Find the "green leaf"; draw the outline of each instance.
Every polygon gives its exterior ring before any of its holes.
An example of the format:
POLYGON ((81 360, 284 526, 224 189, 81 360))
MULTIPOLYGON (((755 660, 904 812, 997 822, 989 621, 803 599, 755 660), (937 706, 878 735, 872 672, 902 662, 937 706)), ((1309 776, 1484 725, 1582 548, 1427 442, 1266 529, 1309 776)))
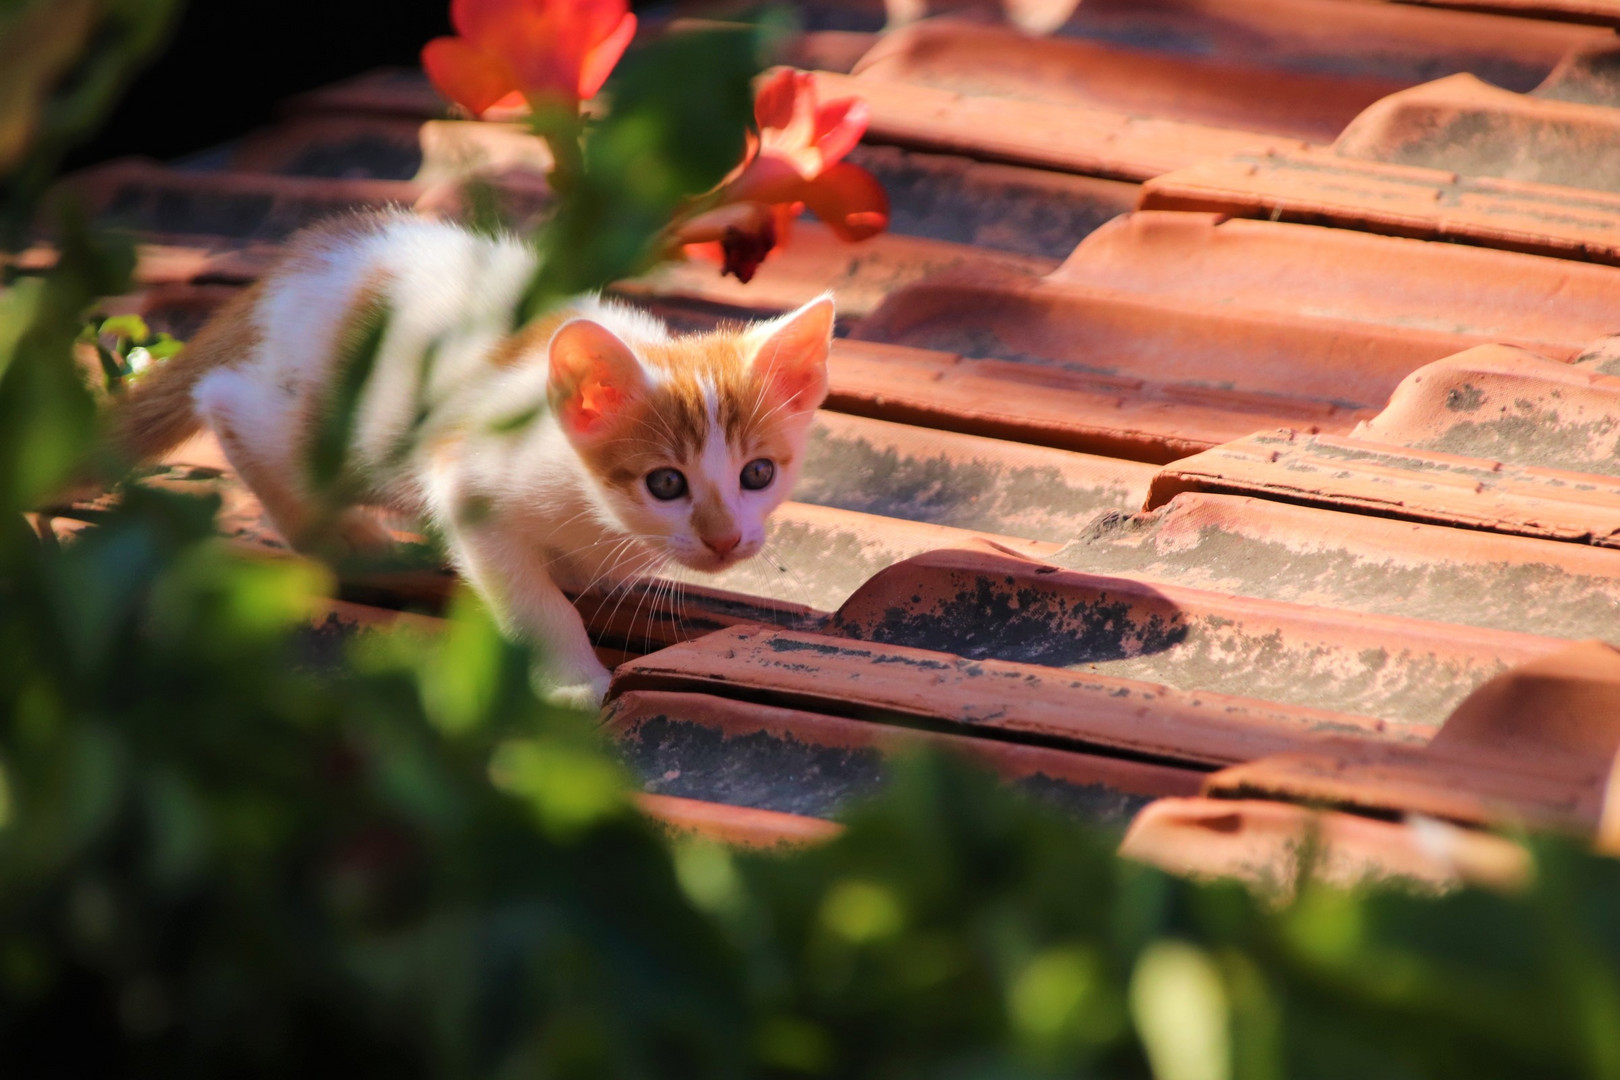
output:
POLYGON ((129 344, 145 344, 150 334, 150 329, 142 317, 135 314, 130 314, 108 318, 103 321, 98 329, 101 335, 113 335, 126 339, 129 344))
POLYGON ((316 491, 341 499, 338 489, 343 479, 363 394, 373 372, 388 330, 391 314, 383 300, 375 298, 358 306, 338 350, 336 376, 330 402, 316 429, 310 460, 310 477, 316 491))
POLYGON ((174 356, 184 348, 184 343, 165 332, 160 332, 156 337, 155 341, 146 346, 149 353, 155 360, 162 360, 174 356))
POLYGON ((539 237, 541 265, 518 310, 520 324, 563 299, 651 269, 661 255, 659 236, 681 203, 710 189, 741 161, 753 107, 753 81, 779 28, 765 21, 669 33, 635 49, 622 60, 604 91, 608 113, 585 131, 579 175, 567 175, 554 214, 539 237))

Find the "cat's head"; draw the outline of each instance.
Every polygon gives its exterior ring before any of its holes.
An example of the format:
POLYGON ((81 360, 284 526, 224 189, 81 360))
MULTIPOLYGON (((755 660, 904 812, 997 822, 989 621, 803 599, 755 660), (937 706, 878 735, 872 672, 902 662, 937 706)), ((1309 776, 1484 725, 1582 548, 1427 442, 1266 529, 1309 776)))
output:
POLYGON ((585 466, 600 510, 624 531, 694 570, 717 571, 758 553, 764 542, 767 516, 787 497, 800 469, 812 414, 828 394, 827 360, 834 322, 834 303, 824 296, 781 318, 736 329, 656 340, 617 335, 601 322, 578 318, 560 327, 551 338, 548 392, 555 417, 585 466))

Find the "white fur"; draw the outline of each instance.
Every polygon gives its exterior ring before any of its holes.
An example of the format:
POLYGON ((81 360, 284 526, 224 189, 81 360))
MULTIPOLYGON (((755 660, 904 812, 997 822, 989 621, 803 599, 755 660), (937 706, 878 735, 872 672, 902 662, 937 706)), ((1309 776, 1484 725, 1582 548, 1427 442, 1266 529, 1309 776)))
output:
MULTIPOLYGON (((311 500, 300 448, 308 402, 324 398, 343 329, 364 289, 382 284, 390 321, 356 414, 349 465, 362 484, 361 497, 434 523, 447 538, 454 561, 513 633, 541 642, 547 666, 538 678, 552 698, 594 706, 606 692, 609 675, 594 653, 579 616, 559 588, 612 585, 672 558, 695 569, 714 570, 756 553, 764 543, 765 519, 790 489, 802 453, 763 491, 744 491, 736 479, 753 451, 729 446, 718 430, 718 403, 709 389, 710 435, 691 484, 719 493, 742 535, 734 551, 718 558, 682 517, 691 509, 646 498, 633 507, 595 481, 546 404, 548 371, 545 351, 498 371, 485 360, 508 331, 513 307, 536 266, 533 251, 516 239, 491 240, 450 225, 398 214, 377 227, 305 245, 305 255, 270 279, 253 315, 261 343, 252 355, 203 377, 193 394, 198 415, 220 435, 227 454, 290 540, 303 524, 289 519, 285 507, 311 500), (533 423, 499 434, 494 425, 527 410, 540 410, 533 423), (429 418, 419 429, 412 426, 424 404, 429 418), (271 485, 290 498, 269 499, 271 485)), ((666 325, 649 315, 597 297, 582 297, 568 305, 579 316, 597 322, 630 347, 671 340, 666 325)), ((373 541, 381 530, 348 510, 338 525, 355 544, 373 541)), ((762 343, 785 319, 759 325, 750 339, 762 343)), ((639 364, 649 384, 662 377, 651 365, 639 364)))

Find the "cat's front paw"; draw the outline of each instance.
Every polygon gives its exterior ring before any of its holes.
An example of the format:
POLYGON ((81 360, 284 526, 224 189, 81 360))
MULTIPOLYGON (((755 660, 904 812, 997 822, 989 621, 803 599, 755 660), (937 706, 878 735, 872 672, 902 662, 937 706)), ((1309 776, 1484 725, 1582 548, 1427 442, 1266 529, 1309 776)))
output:
POLYGON ((599 672, 592 672, 580 678, 576 675, 572 681, 563 681, 554 674, 538 670, 532 676, 536 692, 542 699, 553 705, 593 712, 599 709, 608 691, 612 674, 604 668, 599 672))
POLYGON ((353 559, 376 559, 386 554, 395 546, 392 534, 371 512, 359 507, 347 507, 334 517, 318 521, 291 538, 292 546, 299 551, 332 561, 343 561, 353 559))
POLYGON ((393 534, 374 516, 362 508, 352 507, 344 510, 338 518, 334 537, 343 553, 354 556, 379 556, 391 550, 394 545, 393 534))

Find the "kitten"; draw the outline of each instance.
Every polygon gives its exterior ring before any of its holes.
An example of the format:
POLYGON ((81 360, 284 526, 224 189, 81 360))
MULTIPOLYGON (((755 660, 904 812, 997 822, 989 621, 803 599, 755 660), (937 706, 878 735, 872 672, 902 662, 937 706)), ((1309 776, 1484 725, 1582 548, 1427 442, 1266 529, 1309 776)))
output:
POLYGON ((344 219, 295 237, 278 269, 220 310, 182 352, 130 389, 114 408, 113 434, 131 461, 154 458, 206 424, 287 542, 300 549, 368 549, 388 543, 388 534, 362 504, 380 505, 432 523, 446 538, 455 563, 513 633, 537 642, 545 659, 536 681, 554 701, 599 704, 610 680, 563 589, 619 582, 672 561, 700 571, 719 571, 760 551, 767 517, 786 497, 798 473, 813 412, 825 398, 834 306, 825 296, 780 319, 700 335, 674 336, 657 318, 589 295, 509 333, 511 314, 536 265, 532 249, 516 239, 491 239, 442 222, 394 214, 344 219), (343 358, 356 355, 354 342, 379 325, 383 330, 372 368, 359 392, 345 458, 347 507, 326 515, 311 489, 311 450, 344 393, 343 358))

